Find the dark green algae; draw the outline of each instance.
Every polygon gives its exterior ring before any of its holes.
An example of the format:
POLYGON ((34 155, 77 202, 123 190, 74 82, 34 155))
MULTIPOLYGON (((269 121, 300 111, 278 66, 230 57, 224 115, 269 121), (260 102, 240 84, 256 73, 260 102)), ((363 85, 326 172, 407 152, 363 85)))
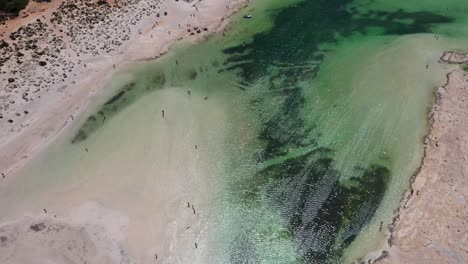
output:
POLYGON ((126 84, 121 88, 118 91, 115 95, 108 100, 100 107, 98 112, 87 118, 76 134, 71 140, 72 144, 81 142, 87 139, 89 135, 105 124, 109 117, 111 118, 129 105, 145 94, 158 89, 162 89, 166 83, 166 76, 161 72, 159 73, 155 73, 150 76, 148 81, 143 83, 132 81, 126 84))
MULTIPOLYGON (((242 90, 256 89, 252 84, 261 79, 267 87, 269 97, 252 99, 250 105, 253 113, 260 113, 267 100, 279 97, 278 111, 267 119, 258 118, 261 123, 258 138, 263 145, 258 156, 258 163, 284 157, 282 161, 258 170, 255 175, 239 184, 243 188, 234 188, 239 203, 254 206, 260 199, 266 199, 270 207, 277 211, 287 224, 287 235, 298 247, 301 263, 339 263, 344 249, 350 244, 373 217, 383 198, 392 174, 388 165, 391 161, 376 158, 376 162, 366 167, 356 166, 351 177, 341 182, 341 172, 334 167, 334 149, 317 145, 322 133, 315 124, 305 121, 301 112, 306 100, 301 83, 314 78, 320 71, 320 64, 326 57, 327 50, 320 49, 323 43, 336 43, 344 38, 358 34, 365 36, 370 34, 381 35, 400 35, 416 33, 429 33, 433 25, 452 22, 452 18, 428 12, 407 12, 403 10, 392 12, 373 10, 363 12, 349 6, 353 0, 308 0, 286 8, 277 13, 271 30, 257 34, 250 43, 244 43, 238 46, 225 48, 224 53, 229 56, 219 71, 234 71, 239 75, 238 85, 242 90), (308 148, 306 153, 290 158, 286 157, 289 149, 308 148), (276 66, 274 72, 271 66, 276 66)), ((76 143, 84 140, 107 120, 134 101, 143 94, 164 87, 166 78, 162 73, 154 81, 138 87, 135 83, 127 84, 112 98, 103 104, 99 111, 87 120, 71 142, 76 143)), ((230 263, 257 263, 254 240, 243 233, 231 238, 237 246, 230 258, 230 263)), ((195 79, 199 70, 193 68, 187 79, 195 79)))

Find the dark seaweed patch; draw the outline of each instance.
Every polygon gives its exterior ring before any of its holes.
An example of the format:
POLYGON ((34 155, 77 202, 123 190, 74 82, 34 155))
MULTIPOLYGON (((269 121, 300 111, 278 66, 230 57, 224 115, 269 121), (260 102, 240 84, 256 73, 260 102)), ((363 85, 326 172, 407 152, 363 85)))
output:
POLYGON ((197 71, 195 69, 191 69, 188 74, 188 78, 191 80, 195 80, 197 76, 197 71))
MULTIPOLYGON (((367 34, 367 27, 378 27, 383 29, 382 35, 397 35, 430 32, 433 25, 452 22, 453 18, 429 12, 407 12, 399 10, 393 12, 377 11, 370 11, 366 13, 360 13, 354 9, 347 10, 345 6, 353 0, 308 0, 280 12, 275 20, 275 25, 272 30, 266 33, 257 34, 252 43, 245 44, 225 49, 224 53, 232 55, 225 63, 227 67, 234 67, 242 69, 242 78, 251 81, 266 75, 270 65, 280 62, 284 65, 299 65, 314 61, 320 62, 323 56, 318 53, 320 44, 336 42, 336 36, 349 36, 355 33, 367 34)), ((283 69, 288 73, 301 72, 296 68, 283 69)))
POLYGON ((166 79, 164 73, 157 72, 146 77, 137 82, 132 82, 126 85, 122 88, 111 98, 100 107, 97 113, 90 116, 84 123, 71 141, 72 144, 81 142, 87 139, 89 135, 95 131, 100 127, 108 120, 140 97, 147 93, 163 87, 166 83, 166 79))
POLYGON ((37 223, 39 224, 34 224, 30 226, 30 229, 36 232, 38 232, 46 228, 46 225, 43 223, 37 223))
POLYGON ((166 77, 164 73, 160 72, 155 72, 149 76, 150 80, 150 85, 148 85, 145 87, 149 90, 154 90, 160 88, 162 88, 166 83, 166 77))
POLYGON ((258 194, 263 193, 263 197, 267 197, 271 206, 281 213, 282 217, 288 220, 290 232, 299 246, 305 259, 306 263, 326 263, 331 260, 340 258, 343 248, 350 244, 372 218, 380 204, 387 188, 390 172, 387 168, 377 165, 373 165, 355 175, 343 184, 339 181, 340 173, 333 168, 333 159, 328 156, 332 153, 326 149, 317 149, 316 151, 273 165, 259 172, 255 177, 256 181, 250 183, 256 187, 246 188, 250 190, 246 198, 251 201, 256 199, 258 194))
POLYGON ((129 103, 129 98, 124 96, 135 90, 136 86, 136 82, 131 82, 123 87, 119 92, 105 103, 100 109, 97 114, 91 115, 85 122, 79 130, 72 140, 72 144, 80 142, 87 139, 88 135, 104 124, 107 118, 112 116, 119 111, 129 103))
POLYGON ((120 91, 118 94, 113 97, 108 101, 103 105, 109 105, 114 103, 118 101, 125 93, 125 91, 120 91))
POLYGON ((468 72, 468 65, 463 65, 462 68, 465 72, 468 72))

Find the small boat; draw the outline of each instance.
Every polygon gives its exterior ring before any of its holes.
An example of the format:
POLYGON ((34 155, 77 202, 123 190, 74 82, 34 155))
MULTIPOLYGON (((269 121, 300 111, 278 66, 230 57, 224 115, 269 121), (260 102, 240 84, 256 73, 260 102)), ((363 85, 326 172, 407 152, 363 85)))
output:
POLYGON ((252 15, 244 15, 244 18, 249 19, 253 18, 252 17, 252 15))

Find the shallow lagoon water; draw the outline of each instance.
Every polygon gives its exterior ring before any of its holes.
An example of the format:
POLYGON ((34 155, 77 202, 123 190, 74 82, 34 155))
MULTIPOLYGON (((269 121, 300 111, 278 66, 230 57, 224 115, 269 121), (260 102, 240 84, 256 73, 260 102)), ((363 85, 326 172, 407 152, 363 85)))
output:
POLYGON ((459 35, 466 22, 462 12, 468 8, 466 1, 378 1, 352 0, 264 1, 258 0, 238 15, 223 37, 220 33, 197 45, 180 45, 160 60, 143 64, 117 77, 110 87, 115 93, 96 102, 96 112, 83 117, 82 125, 73 129, 14 179, 9 190, 2 189, 0 206, 7 214, 15 215, 44 201, 50 201, 64 189, 74 193, 75 201, 94 200, 138 218, 138 212, 168 206, 151 200, 165 200, 174 205, 196 198, 204 213, 195 236, 200 247, 195 256, 187 254, 183 245, 172 249, 171 263, 350 263, 384 247, 387 236, 387 227, 422 158, 424 136, 428 131, 427 112, 433 101, 433 90, 445 82, 445 74, 454 67, 437 64, 437 59, 444 50, 466 48, 468 36, 459 35), (241 19, 244 13, 254 14, 252 20, 241 19), (17 200, 21 206, 10 208, 9 203, 17 200), (119 196, 119 204, 109 197, 119 196), (165 110, 165 119, 161 118, 161 110, 165 110), (87 147, 91 154, 83 153, 87 147), (170 180, 168 173, 177 180, 170 180))

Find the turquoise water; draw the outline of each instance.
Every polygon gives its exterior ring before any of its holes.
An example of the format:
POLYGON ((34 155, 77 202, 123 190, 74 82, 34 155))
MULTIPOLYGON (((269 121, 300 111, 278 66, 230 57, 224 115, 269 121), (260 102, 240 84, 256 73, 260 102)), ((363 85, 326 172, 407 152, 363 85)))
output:
MULTIPOLYGON (((139 65, 132 70, 131 77, 119 82, 118 91, 87 119, 65 148, 99 147, 96 139, 109 122, 124 114, 130 119, 135 118, 127 111, 130 106, 149 107, 147 98, 165 89, 185 90, 189 96, 220 102, 220 111, 227 114, 222 146, 208 141, 200 147, 212 150, 220 159, 207 161, 222 164, 217 180, 205 193, 213 210, 205 218, 199 244, 206 245, 200 252, 199 263, 350 263, 384 247, 387 235, 386 230, 412 175, 418 170, 423 154, 423 139, 428 130, 427 112, 433 101, 432 90, 444 83, 445 73, 450 69, 436 63, 443 50, 466 48, 468 36, 461 34, 468 20, 462 15, 468 8, 467 1, 391 1, 339 0, 263 1, 257 0, 236 16, 224 36, 218 34, 197 45, 181 45, 159 60, 139 65), (246 12, 254 16, 249 20, 241 18, 246 12)), ((194 111, 193 115, 203 119, 206 113, 194 111)), ((146 129, 145 123, 135 130, 146 129)))

